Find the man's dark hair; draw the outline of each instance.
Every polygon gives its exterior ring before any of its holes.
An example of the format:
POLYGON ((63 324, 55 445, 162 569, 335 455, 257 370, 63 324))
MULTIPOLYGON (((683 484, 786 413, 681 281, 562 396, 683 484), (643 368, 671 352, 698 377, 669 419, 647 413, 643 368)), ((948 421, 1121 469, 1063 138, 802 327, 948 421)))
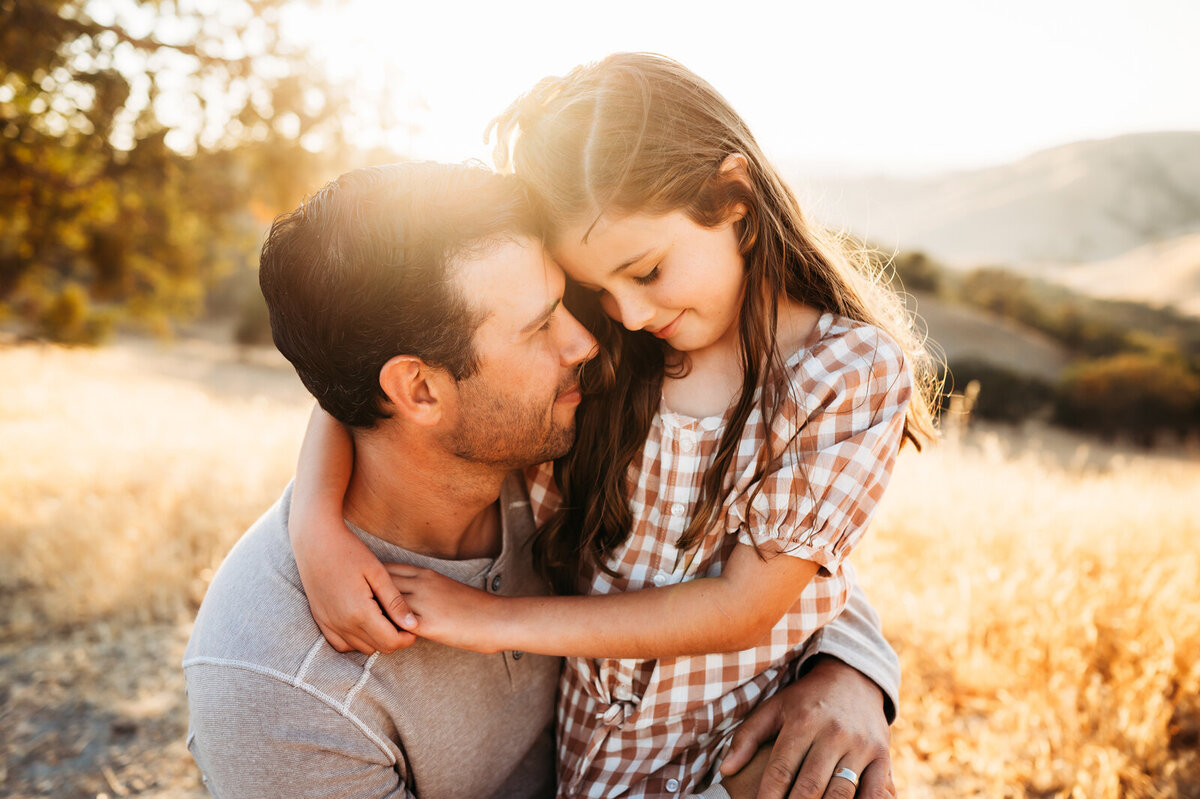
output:
POLYGON ((323 409, 348 426, 373 427, 378 420, 389 417, 378 378, 383 364, 396 355, 411 355, 449 372, 457 381, 470 376, 478 368, 472 338, 483 317, 483 310, 471 307, 454 280, 454 260, 505 236, 541 236, 527 193, 517 178, 495 174, 482 166, 411 162, 359 169, 344 174, 273 223, 260 257, 260 284, 269 309, 273 340, 323 409))

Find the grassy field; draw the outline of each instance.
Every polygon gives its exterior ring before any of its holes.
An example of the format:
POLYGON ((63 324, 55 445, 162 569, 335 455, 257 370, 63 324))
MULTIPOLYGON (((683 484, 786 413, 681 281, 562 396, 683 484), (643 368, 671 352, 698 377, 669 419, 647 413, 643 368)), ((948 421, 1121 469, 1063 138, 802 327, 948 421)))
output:
MULTIPOLYGON (((1200 797, 1200 453, 1182 450, 1152 454, 1093 443, 1037 428, 1019 432, 972 429, 926 454, 903 456, 873 533, 856 556, 862 578, 904 663, 903 703, 893 737, 897 784, 908 797, 1200 797)), ((16 797, 206 796, 183 744, 186 716, 179 662, 196 605, 222 555, 246 526, 273 501, 290 476, 309 401, 287 366, 259 352, 240 357, 223 345, 189 340, 171 348, 131 340, 99 351, 22 346, 0 349, 0 722, 0 794, 16 797)))

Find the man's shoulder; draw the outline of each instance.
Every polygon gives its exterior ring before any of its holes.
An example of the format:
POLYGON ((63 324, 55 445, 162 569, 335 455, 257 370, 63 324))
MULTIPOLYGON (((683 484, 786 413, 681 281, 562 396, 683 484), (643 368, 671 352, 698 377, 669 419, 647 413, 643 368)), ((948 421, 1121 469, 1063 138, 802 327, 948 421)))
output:
POLYGON ((358 715, 364 712, 374 720, 371 703, 358 702, 352 712, 350 702, 369 670, 369 658, 358 653, 338 653, 328 646, 311 616, 287 535, 287 512, 290 502, 290 486, 279 500, 258 519, 234 545, 215 574, 199 610, 183 660, 194 734, 205 739, 196 746, 213 747, 210 725, 200 730, 195 716, 207 713, 215 719, 230 717, 248 708, 272 708, 269 714, 277 723, 286 717, 303 722, 306 729, 314 726, 318 717, 330 717, 317 726, 330 730, 357 731, 388 758, 394 758, 394 749, 358 715))
POLYGON ((294 649, 306 650, 320 634, 310 614, 288 539, 287 528, 287 509, 290 498, 290 489, 246 531, 226 556, 214 576, 199 610, 185 657, 185 662, 201 657, 229 660, 249 659, 264 665, 288 666, 294 657, 294 649))

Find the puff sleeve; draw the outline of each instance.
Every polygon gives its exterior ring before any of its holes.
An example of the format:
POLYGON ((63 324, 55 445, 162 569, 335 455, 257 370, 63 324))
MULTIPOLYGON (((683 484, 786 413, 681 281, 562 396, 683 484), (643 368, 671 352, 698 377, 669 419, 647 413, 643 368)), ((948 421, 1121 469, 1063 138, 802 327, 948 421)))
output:
POLYGON ((777 456, 766 474, 756 483, 757 458, 748 458, 737 478, 726 515, 726 531, 743 543, 756 546, 765 553, 781 552, 817 563, 825 574, 835 573, 846 555, 860 539, 886 487, 901 440, 912 384, 902 349, 880 330, 869 325, 851 323, 831 331, 789 366, 793 371, 789 395, 762 440, 768 440, 777 456))

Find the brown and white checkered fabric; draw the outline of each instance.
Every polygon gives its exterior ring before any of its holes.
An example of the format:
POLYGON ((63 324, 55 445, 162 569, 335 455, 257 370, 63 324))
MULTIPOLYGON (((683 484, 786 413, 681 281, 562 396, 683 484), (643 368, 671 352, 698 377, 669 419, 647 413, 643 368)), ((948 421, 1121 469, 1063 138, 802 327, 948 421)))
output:
MULTIPOLYGON (((724 427, 723 417, 693 419, 660 408, 639 461, 631 467, 629 489, 635 525, 628 539, 607 560, 619 578, 598 571, 583 577, 591 595, 670 585, 698 577, 719 575, 737 542, 817 562, 821 567, 796 603, 757 647, 736 653, 643 660, 567 658, 561 681, 558 718, 559 794, 568 797, 637 797, 683 795, 706 787, 736 725, 755 705, 787 682, 789 669, 812 634, 840 613, 850 590, 842 560, 861 537, 887 483, 900 442, 911 383, 902 352, 891 339, 873 327, 825 313, 806 346, 787 361, 793 391, 770 431, 756 410, 749 419, 728 480, 735 486, 723 507, 723 520, 689 553, 674 547, 698 500, 702 478, 724 427), (758 453, 768 436, 777 446, 794 438, 778 469, 762 477, 762 490, 749 501, 758 453)), ((529 470, 532 503, 539 523, 551 513, 559 500, 548 467, 529 470)))

